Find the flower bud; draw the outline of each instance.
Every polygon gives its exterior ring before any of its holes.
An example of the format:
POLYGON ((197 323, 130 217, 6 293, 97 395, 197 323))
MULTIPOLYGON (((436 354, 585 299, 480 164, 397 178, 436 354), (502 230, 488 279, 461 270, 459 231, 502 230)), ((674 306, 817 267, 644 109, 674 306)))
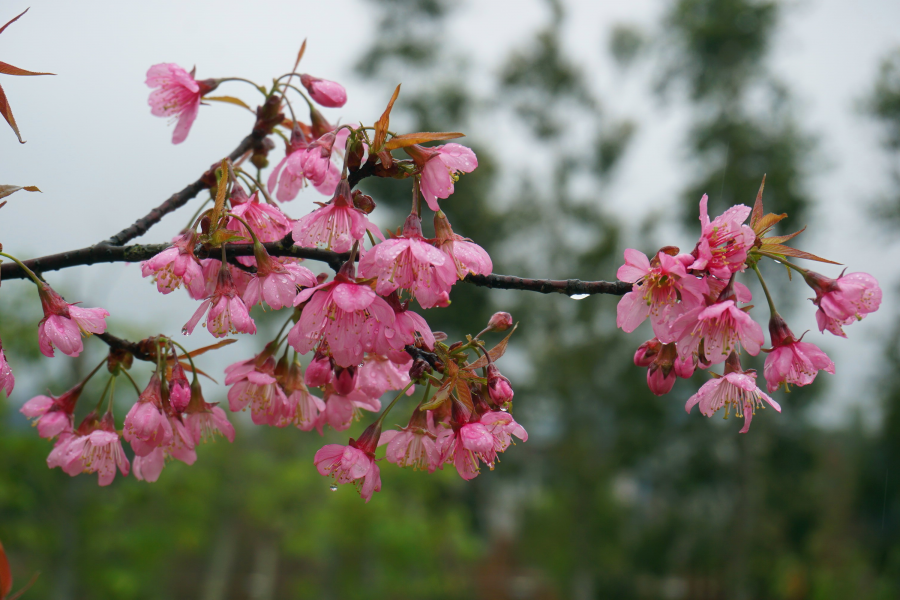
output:
POLYGON ((353 206, 366 214, 370 214, 376 208, 376 204, 372 197, 363 193, 358 190, 354 190, 352 196, 353 206))
POLYGON ((504 331, 513 326, 513 320, 511 314, 506 312, 497 312, 489 320, 487 328, 493 331, 504 331))
POLYGON ((514 393, 509 381, 505 376, 501 375, 498 369, 492 363, 487 366, 487 376, 489 392, 492 399, 496 404, 501 405, 513 400, 514 393))
POLYGON ((345 396, 349 395, 356 388, 357 372, 357 368, 353 366, 345 368, 335 367, 335 375, 333 383, 335 391, 338 395, 345 396))
POLYGON ((333 372, 330 358, 326 356, 317 354, 305 372, 305 384, 309 387, 321 387, 331 382, 333 378, 333 372))
POLYGON ((662 347, 662 345, 656 337, 640 345, 634 356, 634 364, 639 367, 648 367, 654 362, 662 347))
POLYGON ((301 83, 307 90, 314 101, 322 106, 334 108, 342 107, 346 103, 347 97, 345 89, 338 83, 314 77, 304 73, 301 77, 301 83))
POLYGON ((431 371, 430 365, 423 358, 418 358, 414 360, 409 372, 409 376, 412 381, 417 381, 423 376, 426 371, 431 371))

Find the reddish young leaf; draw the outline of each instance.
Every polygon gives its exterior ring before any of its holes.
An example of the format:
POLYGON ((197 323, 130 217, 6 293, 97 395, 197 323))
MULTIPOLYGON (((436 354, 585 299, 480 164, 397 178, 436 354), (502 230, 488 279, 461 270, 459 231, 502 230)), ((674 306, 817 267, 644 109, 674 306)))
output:
POLYGON ((2 114, 4 118, 13 130, 17 137, 20 143, 26 143, 22 138, 9 104, 8 100, 1 85, 0 87, 0 114, 2 114))
POLYGON ((31 7, 27 8, 21 13, 20 14, 9 21, 4 25, 0 28, 0 33, 2 33, 9 25, 17 20, 27 12, 30 8, 31 7))
MULTIPOLYGON (((493 348, 489 352, 492 361, 496 361, 504 355, 510 338, 515 331, 519 323, 516 323, 505 338, 493 348)), ((487 357, 482 356, 467 368, 472 369, 486 367, 488 363, 487 357)))
POLYGON ((4 549, 2 543, 0 543, 0 600, 2 600, 7 596, 11 589, 12 585, 12 577, 8 560, 4 549))
POLYGON ((51 75, 55 75, 54 73, 44 72, 34 72, 19 68, 4 62, 0 61, 0 74, 4 74, 18 76, 28 76, 51 75))
POLYGON ((764 244, 760 247, 759 251, 779 255, 800 258, 831 264, 840 265, 840 263, 819 257, 810 253, 795 249, 791 247, 778 244, 764 244))
POLYGON ((298 53, 292 72, 296 72, 299 65, 305 52, 307 43, 307 39, 304 39, 298 53))
POLYGON ((774 213, 770 213, 763 216, 757 223, 753 229, 757 236, 761 236, 763 235, 776 224, 789 216, 785 213, 776 216, 774 213))
POLYGON ((384 147, 385 150, 392 150, 407 147, 416 144, 420 144, 433 141, 449 140, 464 137, 464 134, 457 132, 422 132, 418 133, 403 134, 396 136, 386 143, 384 147))
POLYGON ((390 122, 390 114, 393 106, 399 95, 401 85, 398 85, 395 90, 385 110, 382 115, 375 124, 375 132, 373 142, 373 147, 376 152, 380 152, 383 148, 390 122))
POLYGON ((794 233, 786 235, 778 236, 773 236, 767 237, 762 239, 763 244, 781 244, 792 239, 800 234, 807 228, 805 227, 800 230, 794 233))
POLYGON ((203 97, 203 101, 214 101, 226 103, 230 103, 245 108, 251 112, 255 112, 243 101, 238 98, 233 97, 229 96, 207 96, 203 97))
POLYGON ((764 173, 762 180, 754 205, 751 216, 751 220, 750 224, 752 229, 756 230, 756 225, 763 216, 763 204, 762 199, 766 176, 764 173))
POLYGON ((457 379, 456 384, 456 394, 458 399, 466 408, 469 413, 474 412, 474 405, 469 387, 465 380, 461 379, 457 379))

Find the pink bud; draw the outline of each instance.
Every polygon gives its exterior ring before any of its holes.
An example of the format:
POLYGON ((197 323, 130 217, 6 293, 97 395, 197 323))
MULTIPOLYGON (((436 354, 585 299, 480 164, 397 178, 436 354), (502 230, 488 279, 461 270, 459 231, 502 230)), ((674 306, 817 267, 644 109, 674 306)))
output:
POLYGON ((674 369, 661 368, 654 364, 648 369, 647 378, 648 387, 652 393, 658 396, 662 396, 671 391, 677 377, 674 369))
POLYGON ((317 355, 306 370, 305 375, 305 384, 309 387, 321 387, 332 381, 333 377, 333 373, 330 359, 326 356, 321 356, 317 355))
POLYGON ((499 371, 493 364, 489 364, 487 368, 487 375, 489 392, 492 399, 496 404, 501 405, 512 400, 514 395, 513 390, 509 381, 505 376, 501 375, 499 371))
POLYGON ((325 107, 341 107, 346 103, 347 97, 345 89, 338 83, 314 77, 304 73, 301 77, 301 83, 307 90, 314 101, 325 107))
POLYGON ((494 331, 504 331, 512 327, 513 323, 512 315, 506 312, 496 312, 490 319, 488 323, 488 329, 494 331))
POLYGON ((349 395, 356 388, 357 372, 357 368, 352 366, 345 368, 337 367, 335 370, 335 376, 333 384, 335 391, 338 395, 345 396, 349 395))
POLYGON ((648 367, 654 362, 662 347, 662 345, 656 337, 640 345, 634 356, 634 364, 639 367, 648 367))

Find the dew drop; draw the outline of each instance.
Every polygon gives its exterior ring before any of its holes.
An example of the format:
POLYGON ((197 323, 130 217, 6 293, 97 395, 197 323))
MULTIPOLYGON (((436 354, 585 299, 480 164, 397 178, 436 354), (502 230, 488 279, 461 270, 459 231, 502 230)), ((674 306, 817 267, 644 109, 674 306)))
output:
POLYGON ((503 406, 501 408, 500 406, 500 411, 504 412, 508 412, 509 409, 507 407, 503 406))
POLYGON ((362 368, 364 367, 364 363, 360 363, 359 365, 358 363, 358 368, 362 368))
POLYGON ((183 327, 181 331, 183 335, 188 336, 186 335, 190 335, 186 326, 184 327, 183 327))
POLYGON ((332 483, 329 488, 331 490, 329 491, 336 492, 338 488, 338 487, 336 484, 332 483))
POLYGON ((588 297, 591 294, 574 294, 569 297, 575 300, 580 300, 588 297))

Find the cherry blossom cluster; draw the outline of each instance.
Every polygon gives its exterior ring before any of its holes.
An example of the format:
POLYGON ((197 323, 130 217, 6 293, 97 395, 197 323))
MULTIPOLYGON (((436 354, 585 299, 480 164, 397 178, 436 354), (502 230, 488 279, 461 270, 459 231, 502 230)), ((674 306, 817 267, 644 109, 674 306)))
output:
MULTIPOLYGON (((341 84, 293 72, 276 79, 270 91, 254 85, 267 98, 258 111, 258 126, 267 126, 285 140, 285 155, 262 183, 262 174, 274 145, 266 139, 238 161, 224 160, 209 171, 212 206, 203 206, 166 249, 141 264, 142 273, 164 296, 181 288, 199 305, 187 318, 181 334, 191 335, 200 324, 214 337, 257 333, 253 312, 265 309, 287 313, 283 328, 259 354, 225 368, 228 407, 232 412, 249 411, 253 424, 324 433, 325 427, 344 432, 366 412, 381 413, 356 441, 323 447, 314 457, 315 468, 338 483, 355 483, 366 502, 381 486, 375 448, 384 444, 386 461, 431 472, 451 463, 465 480, 476 477, 482 464, 491 468, 516 437, 526 441, 527 433, 510 415, 513 388, 494 363, 504 353, 509 337, 488 352, 482 336, 514 326, 508 313, 497 313, 481 333, 449 346, 410 305, 415 301, 423 309, 449 306, 452 287, 468 275, 491 275, 492 259, 479 245, 455 233, 438 201, 449 198, 460 175, 478 167, 473 150, 454 143, 427 147, 420 144, 461 137, 454 133, 393 134, 388 129, 390 111, 400 87, 375 126, 333 126, 315 106, 339 108, 347 101, 341 84), (365 169, 371 175, 411 181, 411 212, 398 230, 384 233, 368 219, 377 203, 352 187, 351 178, 365 169), (313 273, 300 258, 270 255, 264 244, 289 240, 291 246, 329 251, 344 261, 333 276, 313 273), (415 393, 424 390, 405 427, 382 432, 384 418, 399 399, 415 393), (310 213, 293 218, 283 208, 308 187, 323 196, 310 213), (310 109, 308 122, 297 120, 288 95, 297 93, 310 109), (425 238, 422 223, 424 208, 432 210, 435 238, 425 238), (228 258, 226 247, 252 246, 252 255, 228 258), (391 390, 401 393, 382 411, 381 397, 391 390), (401 160, 391 154, 402 149, 409 158, 401 160)), ((41 395, 26 402, 21 411, 36 423, 39 435, 56 441, 47 463, 72 475, 97 472, 101 486, 109 484, 118 471, 155 482, 169 459, 194 464, 198 443, 217 434, 232 442, 235 432, 223 409, 204 400, 193 356, 232 340, 191 352, 166 335, 144 339, 131 351, 113 350, 106 362, 110 376, 97 406, 75 426, 75 409, 86 383, 100 368, 62 396, 41 395), (115 383, 120 376, 130 380, 138 394, 119 431, 113 412, 115 383), (157 366, 142 392, 129 372, 134 356, 157 366), (128 460, 121 439, 128 443, 134 458, 128 460)), ((237 78, 199 80, 176 64, 158 64, 147 70, 151 113, 177 120, 172 142, 184 142, 204 100, 242 103, 235 98, 209 96, 223 83, 237 78)), ((106 311, 68 304, 25 265, 12 257, 36 282, 46 317, 38 326, 41 351, 52 357, 54 347, 73 357, 83 350, 81 335, 105 332, 106 311)), ((15 381, 0 347, 0 387, 11 393, 15 381)))
POLYGON ((788 215, 763 214, 762 183, 753 209, 743 205, 734 206, 710 221, 705 194, 700 201, 701 236, 692 252, 686 255, 673 247, 664 247, 651 259, 636 249, 625 250, 625 264, 618 269, 618 279, 634 284, 631 291, 621 298, 617 308, 617 325, 629 334, 649 318, 654 337, 640 345, 634 356, 635 365, 647 368, 647 384, 653 393, 661 396, 671 391, 677 378, 690 378, 696 370, 724 363, 723 374, 714 374, 684 405, 688 413, 698 404, 701 414, 710 417, 722 408, 726 419, 732 412, 745 420, 741 433, 747 432, 756 409, 770 406, 781 412, 781 406, 757 386, 755 370, 743 370, 740 359, 742 352, 754 357, 765 351, 764 377, 767 391, 811 384, 819 371, 835 372, 834 363, 814 344, 796 337, 777 310, 757 264, 763 258, 771 259, 800 274, 815 293, 816 317, 819 329, 846 338, 843 328, 877 310, 883 293, 874 277, 865 273, 849 273, 832 279, 788 262, 788 256, 830 263, 832 262, 784 244, 800 233, 769 237, 770 229, 788 215), (765 338, 761 325, 750 316, 751 291, 736 277, 748 269, 755 272, 765 293, 770 313, 769 327, 771 347, 764 348, 765 338))

